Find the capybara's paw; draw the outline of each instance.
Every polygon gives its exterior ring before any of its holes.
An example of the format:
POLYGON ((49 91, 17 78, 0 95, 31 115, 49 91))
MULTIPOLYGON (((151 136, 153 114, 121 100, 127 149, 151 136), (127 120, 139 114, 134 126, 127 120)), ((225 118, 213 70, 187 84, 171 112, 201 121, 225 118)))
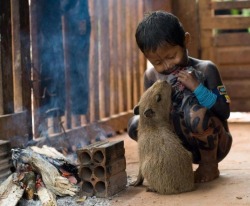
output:
POLYGON ((130 186, 134 186, 134 187, 142 185, 142 181, 139 179, 137 179, 137 180, 129 184, 130 186))
POLYGON ((211 181, 217 178, 218 178, 220 173, 218 169, 218 165, 217 163, 211 164, 205 163, 207 164, 200 164, 196 171, 194 173, 194 177, 195 183, 202 183, 211 181))
POLYGON ((156 192, 156 190, 150 187, 147 187, 146 192, 156 192))

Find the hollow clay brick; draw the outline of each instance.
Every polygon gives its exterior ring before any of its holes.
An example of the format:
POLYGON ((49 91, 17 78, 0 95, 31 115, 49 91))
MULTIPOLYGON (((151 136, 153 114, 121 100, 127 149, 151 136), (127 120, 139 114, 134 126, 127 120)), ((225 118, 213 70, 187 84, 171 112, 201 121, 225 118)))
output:
POLYGON ((90 196, 105 197, 111 196, 117 193, 125 188, 127 183, 126 164, 124 142, 120 141, 110 142, 105 141, 103 142, 95 143, 77 151, 78 158, 80 165, 79 175, 82 180, 82 194, 86 196, 90 196))
POLYGON ((118 173, 115 175, 102 181, 96 181, 94 182, 83 180, 82 185, 82 195, 88 196, 92 196, 94 195, 97 197, 108 197, 113 195, 125 189, 127 182, 127 175, 125 171, 121 171, 123 172, 118 173))

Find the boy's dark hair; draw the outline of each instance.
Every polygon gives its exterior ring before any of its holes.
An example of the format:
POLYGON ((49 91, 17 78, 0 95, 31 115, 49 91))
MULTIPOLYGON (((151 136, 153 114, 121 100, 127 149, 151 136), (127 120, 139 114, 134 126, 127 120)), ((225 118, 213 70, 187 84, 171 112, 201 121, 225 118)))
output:
POLYGON ((178 18, 172 14, 164 11, 155 11, 151 13, 150 13, 144 17, 144 18, 139 24, 137 28, 136 33, 135 35, 137 44, 140 49, 143 53, 150 51, 151 51, 155 52, 157 48, 165 43, 167 43, 174 46, 177 45, 184 47, 185 32, 183 27, 178 18))

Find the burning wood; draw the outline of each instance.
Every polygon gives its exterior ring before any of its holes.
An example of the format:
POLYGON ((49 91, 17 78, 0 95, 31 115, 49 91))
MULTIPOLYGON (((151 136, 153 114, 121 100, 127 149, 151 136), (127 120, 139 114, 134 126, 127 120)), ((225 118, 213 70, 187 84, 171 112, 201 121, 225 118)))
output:
POLYGON ((0 189, 0 205, 3 206, 14 206, 18 203, 19 199, 23 196, 24 190, 22 187, 14 182, 14 177, 15 173, 13 174, 12 174, 1 184, 0 189))
POLYGON ((14 204, 7 204, 8 206, 12 205, 16 205, 18 201, 22 196, 26 199, 33 199, 37 194, 43 205, 56 205, 56 195, 61 196, 66 196, 68 195, 73 196, 77 194, 80 188, 76 185, 81 181, 78 175, 78 170, 76 166, 70 163, 65 156, 53 148, 45 146, 42 149, 34 146, 24 149, 12 149, 12 159, 16 172, 9 177, 0 187, 0 205, 7 205, 2 203, 10 201, 14 204), (17 201, 13 201, 13 196, 14 196, 17 201), (10 190, 13 192, 9 192, 10 190))

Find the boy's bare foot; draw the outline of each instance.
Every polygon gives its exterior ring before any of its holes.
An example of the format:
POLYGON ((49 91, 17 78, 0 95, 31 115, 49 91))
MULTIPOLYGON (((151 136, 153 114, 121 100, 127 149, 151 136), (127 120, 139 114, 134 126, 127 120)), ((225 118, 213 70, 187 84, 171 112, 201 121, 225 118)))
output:
POLYGON ((194 173, 194 177, 195 183, 202 183, 211 181, 219 177, 220 171, 219 173, 218 167, 218 163, 200 163, 198 168, 197 169, 194 173))

